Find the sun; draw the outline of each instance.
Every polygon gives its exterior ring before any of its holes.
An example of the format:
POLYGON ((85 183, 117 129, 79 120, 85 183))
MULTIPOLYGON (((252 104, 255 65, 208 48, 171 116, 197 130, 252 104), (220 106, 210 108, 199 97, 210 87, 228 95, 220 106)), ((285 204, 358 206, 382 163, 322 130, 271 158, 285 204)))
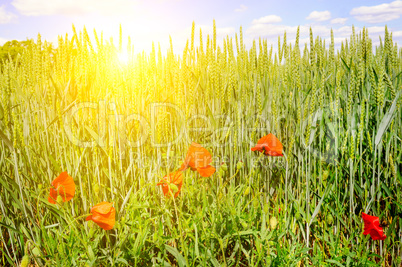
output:
POLYGON ((119 52, 117 55, 117 57, 120 63, 123 64, 127 64, 129 61, 129 56, 127 52, 119 52))

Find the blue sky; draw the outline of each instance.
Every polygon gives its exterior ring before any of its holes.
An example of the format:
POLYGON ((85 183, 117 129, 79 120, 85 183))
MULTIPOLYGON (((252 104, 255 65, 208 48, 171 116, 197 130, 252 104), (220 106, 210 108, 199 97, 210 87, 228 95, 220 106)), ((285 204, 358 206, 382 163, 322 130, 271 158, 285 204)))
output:
POLYGON ((119 25, 122 24, 124 37, 130 35, 136 51, 147 50, 151 47, 152 41, 160 42, 163 50, 168 47, 169 35, 172 35, 175 50, 179 51, 184 47, 186 39, 190 37, 192 20, 196 22, 198 40, 199 28, 202 28, 205 42, 207 33, 212 33, 212 20, 215 19, 218 29, 218 38, 228 35, 233 37, 242 25, 246 45, 250 46, 254 38, 263 37, 276 46, 278 35, 282 35, 286 29, 288 41, 294 40, 297 26, 301 26, 301 43, 308 41, 308 28, 312 25, 313 33, 328 39, 331 27, 334 31, 337 45, 351 34, 351 26, 354 25, 358 31, 364 26, 368 27, 375 44, 378 44, 378 36, 383 34, 386 23, 392 31, 394 39, 398 44, 402 44, 402 1, 349 0, 345 1, 314 0, 298 1, 293 0, 275 1, 260 1, 242 0, 226 1, 214 0, 196 1, 174 0, 151 0, 147 1, 131 0, 0 0, 0 44, 8 40, 34 38, 40 33, 43 39, 55 42, 58 35, 72 34, 72 26, 73 22, 78 30, 85 25, 90 35, 95 27, 98 33, 103 31, 105 39, 112 37, 117 41, 119 25))

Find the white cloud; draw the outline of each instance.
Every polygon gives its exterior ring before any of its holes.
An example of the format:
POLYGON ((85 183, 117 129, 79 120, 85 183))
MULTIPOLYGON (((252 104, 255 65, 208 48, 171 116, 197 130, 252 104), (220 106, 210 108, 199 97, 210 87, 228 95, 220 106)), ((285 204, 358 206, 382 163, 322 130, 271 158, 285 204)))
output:
MULTIPOLYGON (((246 30, 247 34, 252 38, 257 38, 260 36, 266 38, 271 38, 276 42, 278 36, 282 36, 285 31, 286 31, 288 39, 291 36, 295 36, 297 31, 298 26, 281 25, 273 24, 254 24, 246 30)), ((315 37, 317 35, 322 36, 324 35, 327 36, 330 34, 330 28, 326 26, 320 25, 316 25, 312 28, 315 37)), ((302 39, 304 35, 305 36, 309 36, 310 25, 300 25, 300 35, 302 39)))
POLYGON ((137 1, 127 0, 117 0, 113 1, 107 0, 68 0, 70 1, 62 0, 13 0, 12 4, 21 14, 29 16, 54 15, 81 15, 90 14, 115 15, 128 14, 133 11, 137 1))
POLYGON ((392 32, 393 37, 394 41, 396 37, 396 39, 401 39, 402 35, 402 31, 395 31, 397 32, 392 32))
POLYGON ((390 3, 386 3, 374 6, 363 6, 352 9, 350 13, 353 16, 358 20, 370 23, 381 23, 397 19, 402 15, 402 1, 398 0, 390 3))
POLYGON ((349 18, 337 18, 333 19, 329 22, 331 22, 331 24, 345 24, 348 19, 349 18))
POLYGON ((281 17, 276 15, 267 15, 269 16, 265 16, 258 19, 254 19, 252 23, 254 25, 258 24, 262 24, 277 23, 282 21, 281 17))
POLYGON ((239 8, 235 9, 235 12, 243 12, 247 10, 248 8, 248 7, 242 4, 241 4, 239 8))
MULTIPOLYGON (((298 26, 294 26, 279 24, 260 24, 252 24, 245 32, 246 43, 247 47, 251 47, 253 39, 263 38, 267 40, 269 45, 273 45, 275 51, 278 40, 278 36, 280 36, 282 42, 284 32, 286 31, 288 42, 294 43, 298 26)), ((313 31, 314 37, 318 36, 324 40, 326 40, 326 46, 329 46, 331 38, 331 25, 309 24, 300 25, 300 38, 299 43, 301 48, 303 48, 305 43, 309 44, 309 31, 311 26, 313 31)), ((342 43, 345 39, 349 39, 352 33, 352 27, 348 26, 332 27, 334 34, 335 48, 339 49, 342 43)), ((377 26, 373 27, 367 27, 369 34, 374 46, 379 45, 379 36, 384 36, 385 28, 384 26, 377 26)), ((399 44, 402 44, 402 30, 398 30, 395 28, 387 28, 393 33, 393 40, 399 44)), ((355 32, 358 33, 363 29, 355 26, 355 32)))
POLYGON ((16 15, 10 12, 9 12, 5 9, 5 5, 1 5, 3 6, 0 6, 0 24, 5 24, 13 22, 17 17, 16 15))
POLYGON ((308 17, 305 18, 308 20, 321 21, 325 21, 330 19, 331 17, 331 13, 328 11, 314 11, 310 13, 308 17))
POLYGON ((0 37, 0 45, 4 45, 4 43, 5 43, 10 40, 3 38, 0 37))
POLYGON ((368 32, 371 34, 384 34, 385 32, 385 27, 379 26, 374 26, 370 27, 367 27, 368 32))

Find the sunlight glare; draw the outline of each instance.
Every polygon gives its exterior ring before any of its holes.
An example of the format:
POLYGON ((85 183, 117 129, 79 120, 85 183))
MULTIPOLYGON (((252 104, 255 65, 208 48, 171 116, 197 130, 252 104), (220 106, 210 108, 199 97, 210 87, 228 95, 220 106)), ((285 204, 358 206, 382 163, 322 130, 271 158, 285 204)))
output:
POLYGON ((123 64, 128 64, 129 60, 129 56, 127 52, 120 52, 119 54, 118 52, 118 56, 117 54, 119 62, 123 64))

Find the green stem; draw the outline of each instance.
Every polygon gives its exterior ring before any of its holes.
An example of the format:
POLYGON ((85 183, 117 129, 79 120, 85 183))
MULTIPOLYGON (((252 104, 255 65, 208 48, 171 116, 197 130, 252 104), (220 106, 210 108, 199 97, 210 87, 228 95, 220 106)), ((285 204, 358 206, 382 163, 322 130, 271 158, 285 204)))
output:
POLYGON ((183 237, 182 230, 180 219, 178 215, 177 208, 174 195, 172 191, 170 189, 169 192, 171 195, 172 196, 175 210, 175 212, 178 223, 179 230, 180 234, 180 238, 183 250, 185 255, 186 265, 188 265, 188 258, 186 248, 183 237))

